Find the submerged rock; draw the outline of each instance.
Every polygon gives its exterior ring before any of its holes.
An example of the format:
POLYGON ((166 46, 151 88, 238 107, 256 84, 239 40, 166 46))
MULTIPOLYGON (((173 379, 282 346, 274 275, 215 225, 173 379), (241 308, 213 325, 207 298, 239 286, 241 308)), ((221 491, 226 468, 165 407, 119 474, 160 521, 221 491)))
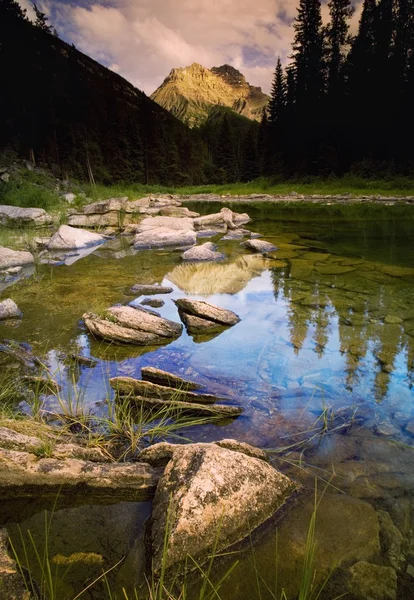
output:
POLYGON ((133 243, 136 250, 170 247, 183 248, 190 247, 196 244, 196 240, 197 240, 195 232, 191 230, 176 230, 165 227, 156 227, 158 228, 149 229, 136 235, 133 243))
POLYGON ((0 321, 12 318, 17 318, 22 316, 22 313, 15 302, 10 299, 6 299, 0 303, 0 321))
POLYGON ((74 228, 63 224, 56 233, 52 237, 48 245, 48 250, 63 250, 83 248, 100 244, 107 240, 105 237, 96 233, 91 232, 74 228))
POLYGON ((188 250, 182 254, 182 259, 185 261, 192 261, 196 262, 201 261, 213 261, 225 259, 225 255, 217 251, 217 246, 211 242, 207 242, 199 246, 196 246, 188 250))
POLYGON ((3 225, 11 227, 18 227, 30 225, 31 226, 44 226, 52 223, 53 219, 44 209, 38 208, 24 208, 7 205, 0 205, 0 225, 3 225))
POLYGON ((32 264, 34 263, 34 257, 30 252, 13 250, 2 246, 0 246, 0 269, 7 269, 18 266, 32 264))
POLYGON ((168 294, 173 292, 173 288, 164 286, 157 284, 135 284, 130 288, 130 293, 137 296, 145 295, 168 294))
POLYGON ((198 384, 184 379, 176 375, 153 367, 143 367, 141 370, 141 375, 143 380, 161 385, 165 385, 171 388, 177 388, 183 390, 194 390, 202 387, 198 384))
POLYGON ((163 318, 155 313, 151 313, 143 308, 140 309, 129 306, 116 306, 107 310, 105 314, 101 317, 92 313, 86 313, 83 317, 86 326, 92 334, 110 341, 129 343, 140 345, 154 344, 155 345, 162 344, 179 336, 182 331, 182 325, 163 318))
POLYGON ((159 573, 161 566, 176 571, 184 567, 188 554, 200 563, 205 562, 211 552, 219 552, 248 536, 250 532, 274 514, 282 505, 295 488, 295 483, 262 460, 212 444, 200 443, 176 447, 159 482, 153 503, 152 530, 153 566, 155 573, 159 573), (167 535, 168 544, 166 552, 164 546, 167 535))

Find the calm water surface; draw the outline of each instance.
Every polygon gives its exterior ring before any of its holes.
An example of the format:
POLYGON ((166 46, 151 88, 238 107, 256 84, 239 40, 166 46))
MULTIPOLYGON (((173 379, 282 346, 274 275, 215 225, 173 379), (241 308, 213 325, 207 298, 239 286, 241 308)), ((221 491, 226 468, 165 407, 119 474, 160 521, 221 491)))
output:
MULTIPOLYGON (((302 483, 305 491, 280 520, 255 533, 251 548, 241 547, 235 556, 216 561, 217 578, 237 559, 239 564, 225 583, 221 593, 223 599, 246 599, 256 597, 273 598, 285 589, 290 599, 297 593, 306 535, 313 506, 316 477, 320 502, 317 519, 317 586, 335 565, 338 569, 325 590, 328 599, 349 588, 348 566, 363 561, 394 569, 398 577, 398 599, 414 597, 414 440, 414 218, 405 207, 382 207, 364 217, 365 206, 344 211, 330 206, 307 208, 306 216, 298 208, 286 210, 263 206, 241 208, 254 216, 248 227, 279 247, 274 261, 246 253, 238 241, 216 241, 228 258, 222 263, 182 265, 179 252, 153 251, 134 253, 125 239, 114 240, 68 266, 41 266, 35 276, 2 292, 2 297, 12 297, 25 314, 20 324, 0 324, 0 336, 29 343, 62 386, 62 401, 79 403, 92 414, 103 414, 108 396, 108 378, 120 374, 139 378, 142 365, 156 366, 201 383, 206 391, 227 396, 246 409, 242 417, 228 424, 205 426, 182 433, 197 442, 232 437, 272 450, 273 464, 302 483), (212 338, 186 335, 161 348, 120 347, 92 340, 81 324, 84 311, 99 311, 115 303, 141 302, 126 294, 132 283, 157 283, 174 287, 159 313, 179 322, 173 298, 188 297, 202 299, 237 312, 242 322, 212 338), (98 360, 96 368, 74 368, 64 357, 77 350, 98 360), (275 570, 275 553, 278 557, 278 577, 275 570)), ((149 507, 124 504, 111 507, 76 507, 55 513, 51 552, 68 556, 78 551, 101 554, 107 567, 129 553, 128 561, 139 560, 136 540, 149 507), (111 544, 103 533, 109 522, 115 544, 111 544), (75 524, 82 521, 85 533, 80 540, 75 524)), ((17 535, 13 521, 20 521, 22 528, 42 532, 41 517, 27 508, 8 518, 10 531, 17 535)), ((113 578, 117 585, 133 586, 136 576, 134 569, 121 568, 113 578)), ((87 569, 78 567, 76 581, 69 577, 67 596, 87 579, 87 569)), ((44 399, 47 410, 62 411, 55 398, 44 399)), ((217 205, 197 207, 197 211, 214 212, 217 205)))

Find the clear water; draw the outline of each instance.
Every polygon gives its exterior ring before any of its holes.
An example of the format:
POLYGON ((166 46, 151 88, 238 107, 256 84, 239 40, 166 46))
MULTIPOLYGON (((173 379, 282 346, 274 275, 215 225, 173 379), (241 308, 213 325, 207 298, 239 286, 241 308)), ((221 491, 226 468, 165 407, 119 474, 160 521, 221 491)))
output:
MULTIPOLYGON (((63 388, 62 397, 71 403, 75 397, 93 414, 102 412, 108 394, 108 377, 116 375, 140 376, 140 368, 148 364, 200 382, 207 392, 229 395, 246 410, 241 418, 221 426, 212 425, 184 432, 196 442, 232 437, 275 451, 272 456, 276 466, 302 483, 306 491, 281 520, 255 534, 253 549, 241 548, 236 558, 241 562, 224 584, 221 598, 258 598, 257 571, 263 575, 262 598, 279 597, 282 587, 294 598, 299 585, 304 543, 314 500, 315 476, 324 495, 318 511, 316 535, 318 541, 316 586, 333 567, 366 560, 398 569, 399 598, 412 598, 414 579, 406 570, 414 561, 414 402, 413 380, 414 374, 414 215, 405 207, 383 207, 366 212, 365 206, 346 208, 311 206, 305 210, 242 206, 254 217, 248 227, 279 247, 275 261, 249 254, 237 241, 217 242, 228 260, 215 264, 181 265, 180 252, 154 251, 133 253, 125 240, 116 240, 69 266, 41 266, 34 277, 3 292, 2 297, 13 297, 25 314, 20 324, 0 324, 0 336, 27 342, 41 355, 63 388), (161 348, 120 347, 92 340, 82 326, 82 313, 135 300, 126 293, 132 284, 157 282, 174 287, 159 313, 178 322, 179 318, 171 298, 195 297, 232 310, 240 316, 241 323, 212 338, 193 338, 185 333, 177 340, 161 348), (95 368, 68 366, 65 356, 76 348, 99 361, 95 368), (385 524, 378 536, 378 519, 388 519, 380 511, 385 511, 399 529, 403 541, 386 543, 385 524), (278 580, 275 584, 275 529, 278 533, 278 580)), ((65 541, 65 554, 89 551, 90 541, 80 545, 76 535, 65 541)), ((93 511, 92 507, 66 509, 64 523, 77 522, 79 511, 93 511)), ((339 575, 331 579, 330 599, 345 585, 339 575)), ((119 555, 102 551, 93 541, 94 552, 105 555, 106 567, 119 555)), ((224 573, 234 556, 217 562, 217 577, 224 573)), ((111 511, 134 515, 135 507, 112 507, 111 511)), ((137 574, 124 575, 118 576, 131 587, 137 574)), ((129 537, 118 554, 125 554, 134 545, 129 537)), ((60 410, 51 396, 45 400, 49 410, 60 410)), ((18 511, 20 522, 29 516, 27 507, 18 511)), ((216 205, 200 207, 203 212, 216 211, 216 205)), ((32 527, 34 516, 23 524, 32 527)))

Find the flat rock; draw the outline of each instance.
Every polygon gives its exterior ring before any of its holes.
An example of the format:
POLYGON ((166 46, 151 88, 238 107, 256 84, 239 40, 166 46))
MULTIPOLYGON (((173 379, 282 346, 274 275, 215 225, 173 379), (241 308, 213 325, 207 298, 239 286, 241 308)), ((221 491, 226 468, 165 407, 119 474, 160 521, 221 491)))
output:
POLYGON ((155 398, 150 398, 142 396, 134 396, 129 399, 131 404, 139 407, 138 420, 142 419, 142 409, 158 413, 159 417, 164 418, 167 416, 166 409, 170 418, 174 418, 182 415, 187 416, 206 417, 212 420, 232 419, 240 416, 243 412, 243 408, 231 405, 215 404, 207 404, 171 399, 173 400, 167 400, 155 398))
POLYGON ((194 224, 192 218, 184 217, 179 217, 158 216, 154 217, 149 217, 145 218, 141 221, 137 230, 138 233, 145 232, 153 229, 166 228, 173 230, 183 231, 185 232, 189 231, 194 230, 194 224))
POLYGON ((181 319, 185 326, 188 333, 191 334, 202 334, 221 333, 226 326, 217 323, 213 321, 198 317, 194 315, 189 314, 179 309, 179 314, 181 319))
POLYGON ((185 261, 192 261, 196 262, 200 261, 213 261, 225 259, 225 255, 217 251, 217 246, 211 242, 207 242, 189 249, 182 254, 182 259, 185 261))
POLYGON ((178 388, 170 387, 153 383, 148 381, 135 379, 130 377, 114 377, 109 380, 111 387, 116 390, 118 396, 127 396, 136 395, 144 398, 148 398, 166 400, 177 400, 183 402, 195 402, 201 404, 212 404, 221 399, 216 396, 208 394, 197 394, 193 392, 178 388))
POLYGON ((43 226, 52 223, 53 219, 44 209, 36 208, 24 208, 6 205, 0 205, 0 225, 10 226, 9 227, 26 225, 35 226, 43 226))
POLYGON ((172 206, 168 206, 160 209, 160 216, 166 216, 178 218, 186 217, 189 218, 195 218, 200 216, 200 214, 194 211, 190 211, 187 207, 172 206))
POLYGON ((133 243, 136 250, 170 247, 182 248, 194 246, 197 240, 195 232, 191 230, 176 230, 165 227, 156 227, 158 228, 149 229, 136 235, 133 243))
POLYGON ((174 301, 177 307, 183 312, 222 325, 231 326, 236 324, 241 320, 236 314, 229 310, 221 308, 203 301, 199 301, 187 299, 179 299, 174 301))
POLYGON ((144 298, 141 302, 140 304, 144 306, 150 306, 153 308, 160 308, 165 305, 165 301, 161 299, 151 298, 144 298))
POLYGON ((82 208, 82 214, 104 214, 113 211, 125 211, 127 207, 128 197, 119 197, 95 202, 91 204, 87 205, 82 208))
POLYGON ((157 284, 135 284, 130 288, 130 293, 137 296, 145 295, 168 294, 173 293, 173 288, 164 286, 157 284))
POLYGON ((255 252, 265 254, 263 253, 268 253, 277 250, 276 246, 264 240, 258 239, 250 239, 243 242, 244 247, 255 252))
POLYGON ((0 303, 0 321, 12 318, 22 317, 22 313, 15 302, 10 299, 6 299, 0 303))
POLYGON ((34 257, 30 252, 13 250, 2 246, 0 246, 0 269, 7 269, 13 267, 30 264, 34 264, 34 257))
POLYGON ((182 326, 172 321, 165 319, 158 315, 143 309, 139 310, 130 306, 116 306, 110 308, 102 318, 92 313, 86 313, 83 317, 86 326, 90 332, 94 335, 108 340, 129 343, 134 343, 138 345, 155 344, 161 344, 180 335, 182 331, 182 326))
POLYGON ((200 443, 177 447, 159 482, 153 504, 152 531, 153 566, 155 573, 159 572, 162 564, 167 570, 173 568, 175 572, 183 567, 188 554, 200 563, 205 562, 212 551, 219 552, 248 536, 252 530, 272 516, 282 505, 295 488, 295 483, 262 460, 211 444, 200 443), (168 545, 165 552, 163 543, 168 535, 168 545))
POLYGON ((193 390, 198 389, 202 386, 198 384, 184 379, 176 375, 153 367, 143 367, 141 370, 142 379, 153 383, 183 390, 193 390))
POLYGON ((397 576, 396 572, 393 568, 380 566, 364 561, 360 561, 352 566, 349 570, 351 578, 349 585, 349 592, 359 600, 396 600, 397 596, 397 576))
POLYGON ((62 250, 83 248, 100 244, 107 240, 105 237, 96 233, 91 232, 74 228, 67 225, 61 225, 59 229, 52 237, 48 245, 48 250, 62 250))

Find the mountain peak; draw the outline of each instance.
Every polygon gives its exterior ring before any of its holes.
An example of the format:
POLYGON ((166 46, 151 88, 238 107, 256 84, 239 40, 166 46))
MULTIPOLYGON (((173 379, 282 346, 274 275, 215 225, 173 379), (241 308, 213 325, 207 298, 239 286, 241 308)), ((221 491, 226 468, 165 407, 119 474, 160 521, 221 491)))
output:
POLYGON ((170 73, 159 88, 151 95, 152 99, 171 112, 178 118, 190 126, 197 126, 202 124, 208 117, 212 109, 216 106, 225 106, 244 116, 253 120, 260 120, 263 110, 270 98, 258 88, 251 86, 236 68, 227 64, 209 69, 197 63, 193 63, 189 66, 172 69, 170 73))

